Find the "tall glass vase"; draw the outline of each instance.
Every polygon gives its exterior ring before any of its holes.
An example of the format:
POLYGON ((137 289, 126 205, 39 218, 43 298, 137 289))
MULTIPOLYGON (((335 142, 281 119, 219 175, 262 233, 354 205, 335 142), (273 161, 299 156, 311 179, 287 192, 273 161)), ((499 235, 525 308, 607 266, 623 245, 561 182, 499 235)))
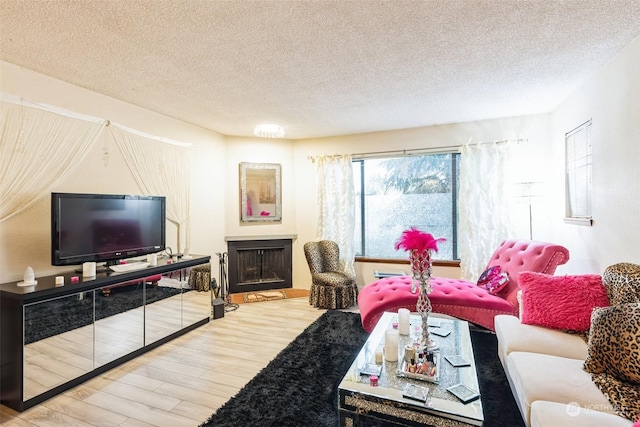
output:
POLYGON ((424 350, 434 350, 438 348, 438 344, 430 338, 428 327, 428 318, 432 308, 428 295, 432 290, 432 286, 430 282, 431 278, 432 265, 431 258, 431 250, 427 249, 422 251, 415 249, 411 251, 410 260, 411 264, 413 281, 412 286, 412 292, 415 292, 414 288, 417 281, 419 292, 416 307, 418 313, 420 314, 422 322, 422 338, 421 344, 424 350))

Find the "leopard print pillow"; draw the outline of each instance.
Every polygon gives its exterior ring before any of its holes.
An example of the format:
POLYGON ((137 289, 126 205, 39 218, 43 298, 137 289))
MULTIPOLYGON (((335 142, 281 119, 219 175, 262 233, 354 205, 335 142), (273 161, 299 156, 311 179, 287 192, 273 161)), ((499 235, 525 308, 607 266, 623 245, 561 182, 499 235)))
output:
POLYGON ((608 296, 611 305, 623 304, 627 303, 640 302, 640 265, 629 263, 620 263, 608 267, 603 274, 603 283, 607 289, 608 296))
POLYGON ((591 318, 591 326, 588 347, 588 355, 584 364, 584 370, 593 374, 607 373, 620 380, 640 386, 640 303, 632 303, 594 309, 591 318))
POLYGON ((628 383, 621 381, 610 375, 605 373, 591 375, 592 379, 605 396, 606 396, 616 412, 621 416, 633 421, 639 420, 640 415, 640 387, 634 386, 628 383))

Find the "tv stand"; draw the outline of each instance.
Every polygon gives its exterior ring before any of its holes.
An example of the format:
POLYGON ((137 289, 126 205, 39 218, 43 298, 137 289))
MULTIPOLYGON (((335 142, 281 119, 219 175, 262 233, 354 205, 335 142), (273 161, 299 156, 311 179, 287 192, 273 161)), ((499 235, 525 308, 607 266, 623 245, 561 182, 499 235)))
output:
POLYGON ((211 313, 208 297, 203 305, 196 291, 188 292, 188 273, 191 267, 211 262, 210 257, 194 255, 192 259, 168 262, 165 258, 158 258, 158 265, 125 273, 99 273, 93 278, 80 278, 79 282, 71 283, 71 277, 78 275, 72 272, 37 278, 39 285, 27 288, 17 286, 17 282, 0 284, 0 403, 21 412, 192 330, 209 322, 211 313), (133 304, 129 303, 125 312, 105 312, 105 305, 116 298, 115 291, 106 301, 101 291, 124 283, 136 281, 145 285, 137 287, 134 292, 121 292, 133 295, 133 304), (56 358, 56 366, 51 367, 52 377, 57 378, 56 382, 38 383, 49 366, 41 360, 47 360, 46 349, 70 337, 76 338, 83 336, 64 352, 68 356, 56 358), (150 276, 169 275, 180 278, 178 287, 147 287, 150 276), (56 276, 63 276, 65 285, 58 287, 54 284, 56 276), (118 336, 118 345, 102 345, 118 336), (159 288, 164 293, 161 298, 153 298, 159 288), (126 328, 122 328, 123 321, 120 316, 126 317, 126 328), (70 366, 68 370, 59 367, 70 366))

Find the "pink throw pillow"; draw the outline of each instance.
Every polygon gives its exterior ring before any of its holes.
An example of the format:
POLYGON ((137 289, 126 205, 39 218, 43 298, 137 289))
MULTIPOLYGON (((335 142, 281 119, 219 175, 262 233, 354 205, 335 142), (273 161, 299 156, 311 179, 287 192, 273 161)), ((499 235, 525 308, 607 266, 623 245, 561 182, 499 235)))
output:
POLYGON ((500 274, 501 270, 501 266, 494 266, 487 269, 482 273, 478 279, 477 284, 477 285, 481 287, 485 287, 487 283, 493 279, 500 274))
POLYGON ((578 331, 586 331, 590 329, 591 314, 594 307, 606 307, 610 305, 606 289, 603 284, 601 276, 593 274, 568 276, 554 276, 540 273, 528 272, 521 272, 518 277, 518 283, 522 291, 522 302, 521 323, 535 325, 556 329, 578 331))
POLYGON ((477 285, 482 288, 487 290, 490 294, 495 295, 503 289, 505 288, 509 281, 508 273, 502 272, 500 266, 495 266, 489 268, 482 273, 478 280, 477 285))

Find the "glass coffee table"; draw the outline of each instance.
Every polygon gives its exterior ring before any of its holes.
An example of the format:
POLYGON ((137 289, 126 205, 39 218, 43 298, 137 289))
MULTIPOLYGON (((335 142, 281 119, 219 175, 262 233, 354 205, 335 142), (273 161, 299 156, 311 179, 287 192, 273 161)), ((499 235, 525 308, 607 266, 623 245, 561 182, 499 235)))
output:
POLYGON ((340 424, 346 426, 482 426, 484 419, 481 396, 465 404, 447 389, 460 384, 478 393, 479 389, 475 364, 468 323, 464 321, 432 314, 429 318, 431 337, 440 345, 433 358, 437 366, 437 383, 432 379, 427 380, 419 375, 405 374, 406 364, 404 356, 405 346, 410 346, 421 338, 421 317, 411 314, 410 335, 399 335, 398 362, 388 362, 382 356, 382 363, 376 364, 376 354, 384 349, 385 333, 398 319, 397 313, 385 312, 370 335, 339 385, 338 389, 340 424), (421 392, 427 389, 426 402, 403 397, 410 384, 416 385, 421 392), (469 366, 455 367, 447 360, 453 356, 462 356, 469 366), (379 368, 377 386, 364 371, 375 374, 379 368), (442 333, 447 337, 434 335, 434 331, 442 333))

